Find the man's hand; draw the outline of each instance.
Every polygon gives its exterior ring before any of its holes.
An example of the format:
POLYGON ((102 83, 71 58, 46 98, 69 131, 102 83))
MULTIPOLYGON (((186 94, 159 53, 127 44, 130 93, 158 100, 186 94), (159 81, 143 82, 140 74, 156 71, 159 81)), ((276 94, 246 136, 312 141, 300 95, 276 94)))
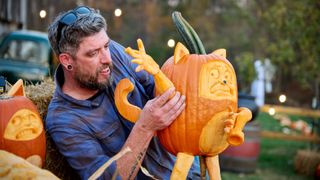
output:
POLYGON ((170 99, 170 95, 174 94, 175 90, 174 88, 169 88, 166 92, 159 96, 147 102, 141 113, 140 117, 136 124, 138 126, 139 126, 145 130, 151 132, 149 131, 155 132, 159 130, 161 130, 169 126, 173 121, 185 108, 185 96, 180 94, 179 92, 176 92, 174 96, 170 99))
POLYGON ((135 124, 123 148, 129 147, 133 152, 125 155, 117 161, 117 169, 122 179, 134 179, 134 178, 138 172, 140 165, 142 162, 150 142, 154 135, 156 131, 161 130, 169 126, 176 117, 184 110, 185 106, 185 96, 181 96, 179 92, 175 92, 175 88, 170 88, 161 95, 153 99, 148 101, 141 112, 139 119, 135 124), (170 100, 170 96, 175 93, 175 94, 170 100))

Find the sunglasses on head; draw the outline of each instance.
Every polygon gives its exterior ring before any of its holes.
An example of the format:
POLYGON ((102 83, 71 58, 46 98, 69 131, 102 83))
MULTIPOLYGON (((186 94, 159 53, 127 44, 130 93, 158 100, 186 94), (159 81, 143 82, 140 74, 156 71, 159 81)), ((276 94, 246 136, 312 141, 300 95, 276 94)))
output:
POLYGON ((79 6, 68 13, 62 16, 58 22, 57 36, 58 48, 59 53, 61 53, 60 48, 60 43, 62 32, 62 28, 66 26, 69 26, 76 22, 77 18, 78 20, 78 15, 88 14, 92 12, 92 11, 89 7, 85 6, 79 6))

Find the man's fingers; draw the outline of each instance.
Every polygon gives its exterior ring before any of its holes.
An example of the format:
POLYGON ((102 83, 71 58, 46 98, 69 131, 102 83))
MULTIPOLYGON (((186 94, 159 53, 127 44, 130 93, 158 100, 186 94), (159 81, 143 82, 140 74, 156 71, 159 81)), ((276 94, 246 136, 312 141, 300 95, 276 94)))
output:
POLYGON ((159 97, 155 102, 158 107, 162 107, 169 99, 173 93, 174 93, 175 89, 176 88, 172 87, 166 91, 160 96, 159 97))
POLYGON ((176 119, 182 112, 184 109, 185 111, 186 103, 185 102, 180 105, 182 106, 179 106, 178 110, 174 112, 173 111, 172 117, 171 115, 172 120, 176 119))
MULTIPOLYGON (((181 96, 180 96, 177 102, 172 102, 175 103, 173 107, 170 107, 168 115, 169 115, 169 118, 174 117, 174 118, 178 116, 182 111, 185 108, 181 109, 184 105, 185 107, 185 96, 183 95, 181 96)), ((173 99, 174 99, 173 97, 170 101, 173 99)))
POLYGON ((170 110, 170 112, 168 112, 164 118, 168 120, 166 123, 166 126, 168 126, 181 114, 183 110, 185 110, 186 105, 185 101, 182 101, 182 103, 177 104, 175 107, 170 110))

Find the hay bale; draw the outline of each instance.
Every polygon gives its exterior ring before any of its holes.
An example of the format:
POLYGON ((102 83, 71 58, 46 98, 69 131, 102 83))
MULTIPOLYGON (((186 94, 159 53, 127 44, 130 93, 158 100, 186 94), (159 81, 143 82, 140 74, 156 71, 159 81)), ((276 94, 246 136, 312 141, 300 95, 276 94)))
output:
POLYGON ((309 150, 299 150, 296 155, 295 157, 294 166, 295 164, 295 169, 298 173, 303 174, 310 176, 314 176, 318 165, 320 164, 320 153, 318 152, 313 151, 309 150))
POLYGON ((52 98, 55 87, 55 85, 52 79, 47 79, 35 85, 31 84, 26 86, 25 89, 26 96, 36 105, 41 117, 44 119, 46 117, 47 111, 48 106, 52 98))
MULTIPOLYGON (((58 177, 65 180, 69 180, 80 179, 77 173, 71 168, 66 160, 60 153, 49 135, 46 131, 46 158, 44 168, 50 171, 58 177)), ((54 81, 51 79, 47 79, 35 85, 32 84, 25 87, 25 91, 26 95, 37 107, 39 112, 42 119, 45 120, 47 113, 48 106, 52 98, 55 87, 54 81)))

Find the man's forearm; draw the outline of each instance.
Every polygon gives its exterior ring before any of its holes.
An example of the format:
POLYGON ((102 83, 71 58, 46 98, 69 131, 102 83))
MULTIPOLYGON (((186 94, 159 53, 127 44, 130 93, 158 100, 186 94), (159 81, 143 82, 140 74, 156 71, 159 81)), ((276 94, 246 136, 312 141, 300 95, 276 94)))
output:
POLYGON ((117 161, 117 169, 120 175, 123 179, 134 179, 140 167, 150 142, 154 134, 153 132, 144 130, 144 129, 139 126, 135 125, 130 134, 123 148, 129 147, 132 151, 131 153, 128 153, 118 160, 117 161))

